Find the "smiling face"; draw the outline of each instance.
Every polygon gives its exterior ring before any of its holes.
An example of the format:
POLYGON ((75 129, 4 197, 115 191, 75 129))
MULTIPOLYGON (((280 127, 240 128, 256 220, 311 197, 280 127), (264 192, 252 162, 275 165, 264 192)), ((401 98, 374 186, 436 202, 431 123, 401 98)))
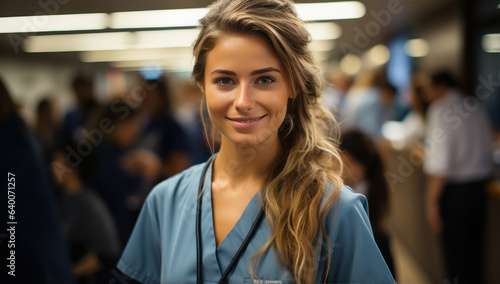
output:
POLYGON ((254 35, 238 35, 232 34, 220 38, 212 50, 208 53, 204 75, 204 81, 199 87, 204 91, 211 121, 222 134, 222 142, 227 139, 236 144, 251 145, 256 145, 266 142, 278 143, 277 130, 285 118, 288 99, 292 97, 285 73, 278 58, 269 44, 261 37, 254 35))

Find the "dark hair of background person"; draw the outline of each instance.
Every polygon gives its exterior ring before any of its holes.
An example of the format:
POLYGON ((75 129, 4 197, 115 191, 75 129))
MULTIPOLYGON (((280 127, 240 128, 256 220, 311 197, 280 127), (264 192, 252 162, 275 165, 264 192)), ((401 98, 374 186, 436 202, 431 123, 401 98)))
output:
POLYGON ((368 184, 368 192, 367 197, 370 208, 370 221, 373 227, 374 235, 377 236, 381 231, 381 224, 382 220, 388 213, 388 199, 389 187, 384 175, 384 169, 382 160, 373 141, 367 135, 360 131, 356 130, 349 130, 342 134, 341 138, 340 147, 341 150, 348 153, 365 167, 365 179, 368 184))
POLYGON ((88 187, 90 179, 95 172, 98 164, 96 155, 94 150, 89 152, 91 153, 84 155, 79 155, 78 158, 73 156, 73 155, 79 144, 75 142, 67 145, 63 148, 58 149, 57 152, 61 153, 64 157, 66 163, 70 163, 66 166, 72 170, 76 170, 77 175, 80 180, 85 187, 88 187), (76 166, 70 166, 74 164, 76 166))
POLYGON ((74 88, 82 86, 88 86, 93 84, 92 80, 89 78, 81 74, 79 74, 73 79, 72 83, 72 87, 74 88))
POLYGON ((413 76, 412 80, 411 89, 411 94, 413 102, 414 103, 412 107, 423 117, 425 118, 426 116, 427 110, 430 104, 426 99, 425 93, 424 78, 425 75, 421 74, 418 74, 413 76))
MULTIPOLYGON (((154 80, 145 80, 145 85, 148 90, 152 91, 156 91, 159 96, 160 102, 160 107, 159 105, 160 111, 156 114, 159 115, 170 114, 172 111, 172 105, 170 95, 170 87, 167 78, 161 78, 154 80)), ((150 95, 152 94, 147 94, 150 95)))
POLYGON ((10 96, 6 86, 3 82, 3 81, 0 77, 0 123, 4 122, 8 117, 10 115, 16 111, 16 108, 14 103, 10 96))
POLYGON ((451 73, 447 71, 439 71, 433 74, 432 73, 431 79, 432 85, 437 86, 443 86, 443 85, 450 88, 458 87, 457 81, 456 81, 451 73))
POLYGON ((37 114, 39 114, 46 110, 49 106, 50 108, 51 100, 45 97, 41 100, 40 101, 37 106, 37 114))
MULTIPOLYGON (((138 111, 130 106, 124 102, 120 101, 114 101, 102 107, 101 112, 100 110, 101 115, 99 115, 97 121, 93 121, 91 124, 97 129, 100 123, 104 120, 109 120, 111 127, 115 127, 116 125, 129 120, 134 119, 139 115, 138 111)), ((104 136, 107 141, 112 135, 114 131, 110 131, 112 132, 104 136)))

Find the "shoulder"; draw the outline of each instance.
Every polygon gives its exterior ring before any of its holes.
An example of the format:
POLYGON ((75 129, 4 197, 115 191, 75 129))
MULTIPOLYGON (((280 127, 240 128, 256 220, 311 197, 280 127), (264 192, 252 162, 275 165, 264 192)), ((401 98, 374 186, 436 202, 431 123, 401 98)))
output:
POLYGON ((368 203, 366 198, 362 194, 354 193, 348 186, 343 186, 340 190, 338 199, 336 203, 333 207, 335 214, 329 214, 327 230, 329 234, 331 248, 331 252, 333 256, 327 282, 342 283, 395 283, 374 239, 373 234, 368 216, 368 203))
MULTIPOLYGON (((343 185, 338 194, 338 198, 333 208, 343 211, 353 207, 362 207, 366 212, 368 209, 368 205, 367 198, 362 194, 357 193, 352 190, 349 186, 343 185)), ((327 185, 327 189, 325 198, 329 197, 332 194, 334 194, 335 186, 332 182, 327 185)))
MULTIPOLYGON (((327 216, 326 224, 327 230, 333 229, 332 233, 347 224, 357 223, 371 229, 368 216, 368 203, 367 198, 363 195, 355 192, 348 186, 344 185, 338 194, 338 198, 327 216), (333 224, 333 228, 329 227, 333 224)), ((335 188, 333 184, 329 184, 327 188, 327 197, 334 193, 335 188)))

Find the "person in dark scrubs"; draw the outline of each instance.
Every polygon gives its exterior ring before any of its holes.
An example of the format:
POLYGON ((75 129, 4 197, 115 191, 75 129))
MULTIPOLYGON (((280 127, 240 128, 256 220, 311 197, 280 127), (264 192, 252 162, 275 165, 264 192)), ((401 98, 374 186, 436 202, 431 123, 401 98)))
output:
POLYGON ((35 136, 27 127, 23 120, 17 115, 15 107, 4 83, 0 79, 0 132, 5 135, 0 140, 0 171, 4 177, 0 201, 5 211, 1 214, 0 251, 2 258, 0 262, 0 283, 75 283, 71 271, 69 255, 59 221, 53 194, 53 189, 49 181, 49 174, 42 159, 41 146, 37 144, 35 136), (9 196, 13 196, 15 201, 12 208, 7 208, 9 196))

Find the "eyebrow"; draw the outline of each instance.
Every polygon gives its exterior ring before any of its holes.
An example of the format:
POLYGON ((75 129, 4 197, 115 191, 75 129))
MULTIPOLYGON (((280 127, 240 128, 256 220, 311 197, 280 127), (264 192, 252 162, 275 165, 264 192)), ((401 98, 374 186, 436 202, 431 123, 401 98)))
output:
MULTIPOLYGON (((277 69, 272 67, 268 67, 266 68, 260 69, 252 71, 250 74, 251 75, 256 75, 274 71, 275 72, 282 73, 277 69)), ((210 74, 216 73, 225 74, 229 75, 236 76, 236 73, 232 71, 219 69, 215 69, 217 70, 213 70, 210 74)))

